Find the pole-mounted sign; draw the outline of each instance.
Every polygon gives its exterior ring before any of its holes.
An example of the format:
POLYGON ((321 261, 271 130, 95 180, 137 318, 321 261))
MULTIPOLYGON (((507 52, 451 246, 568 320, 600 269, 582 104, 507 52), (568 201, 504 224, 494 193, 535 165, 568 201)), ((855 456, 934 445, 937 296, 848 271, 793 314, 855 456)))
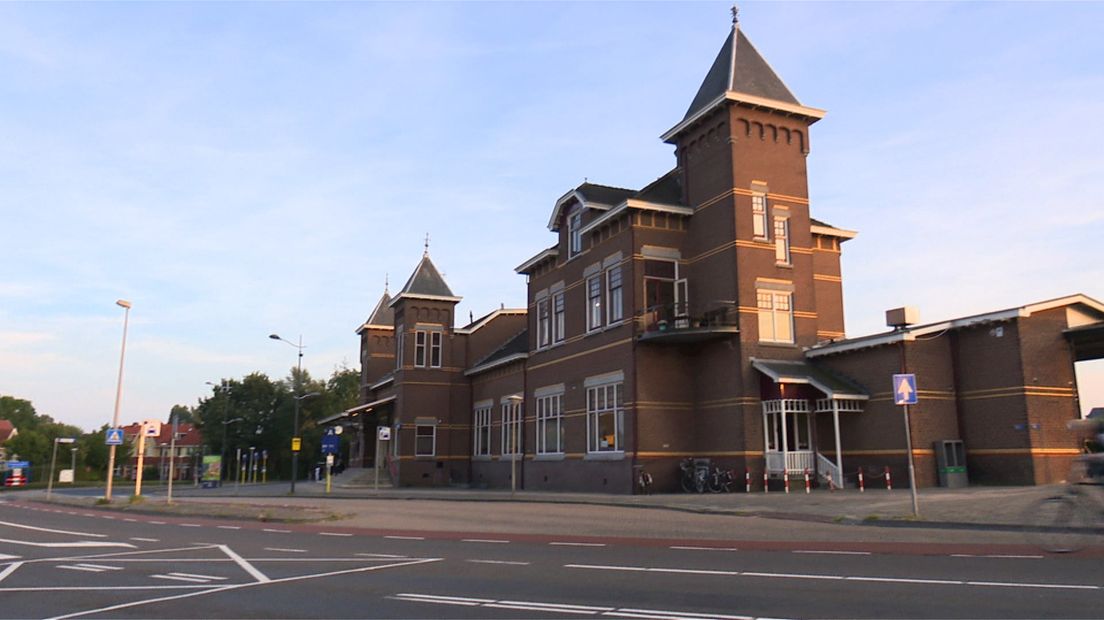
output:
POLYGON ((914 405, 918 403, 915 374, 895 374, 893 377, 894 401, 896 405, 914 405))

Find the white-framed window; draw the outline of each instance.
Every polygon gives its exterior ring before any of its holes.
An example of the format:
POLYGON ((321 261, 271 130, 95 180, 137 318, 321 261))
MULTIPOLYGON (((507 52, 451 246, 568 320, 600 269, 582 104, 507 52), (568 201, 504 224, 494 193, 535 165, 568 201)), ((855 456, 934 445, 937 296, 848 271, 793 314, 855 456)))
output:
POLYGON ((767 222, 767 200, 765 194, 755 193, 752 197, 753 234, 755 238, 768 239, 767 222))
POLYGON ((586 279, 587 303, 587 327, 588 331, 594 330, 600 328, 603 324, 603 292, 602 277, 600 273, 586 279))
POLYGON ((611 325, 622 320, 624 316, 623 311, 623 294, 622 271, 620 266, 616 266, 606 270, 607 294, 607 323, 611 325))
POLYGON ((423 330, 415 330, 414 366, 424 368, 426 365, 427 332, 423 330))
POLYGON ((440 368, 442 365, 442 351, 443 333, 439 331, 430 332, 430 367, 435 368, 440 368))
POLYGON ((562 290, 552 296, 553 319, 552 323, 553 329, 553 342, 563 342, 565 338, 565 295, 562 290))
MULTIPOLYGON (((809 412, 791 411, 785 415, 787 424, 786 431, 787 451, 806 450, 811 450, 811 431, 812 417, 809 412)), ((783 436, 781 426, 782 413, 777 411, 770 411, 765 414, 767 422, 766 435, 768 451, 783 451, 782 440, 783 436)))
POLYGON ((537 347, 540 348, 550 346, 552 338, 551 300, 547 298, 537 301, 537 347))
POLYGON ((792 298, 792 293, 783 291, 767 290, 759 289, 757 293, 759 340, 765 342, 794 343, 792 298))
POLYGON ((587 388, 588 453, 623 451, 623 382, 617 382, 587 388))
POLYGON ((537 454, 563 454, 563 448, 563 413, 562 406, 563 392, 536 398, 537 408, 537 454))
POLYGON ((502 420, 502 455, 515 455, 520 454, 520 444, 522 428, 522 400, 515 398, 503 399, 501 404, 502 420))
POLYGON ((428 424, 417 424, 415 427, 415 456, 435 456, 435 445, 436 425, 428 424))
POLYGON ((403 364, 404 334, 404 326, 400 323, 396 329, 396 369, 401 369, 403 364))
POLYGON ((490 439, 491 441, 491 406, 489 404, 475 408, 473 417, 474 419, 473 456, 489 456, 491 452, 490 439))
POLYGON ((582 248, 582 214, 581 210, 577 210, 569 216, 568 221, 569 245, 569 257, 572 257, 580 253, 582 248))
POLYGON ((789 220, 787 217, 775 216, 774 221, 774 231, 776 262, 779 264, 789 265, 791 262, 789 226, 789 220))

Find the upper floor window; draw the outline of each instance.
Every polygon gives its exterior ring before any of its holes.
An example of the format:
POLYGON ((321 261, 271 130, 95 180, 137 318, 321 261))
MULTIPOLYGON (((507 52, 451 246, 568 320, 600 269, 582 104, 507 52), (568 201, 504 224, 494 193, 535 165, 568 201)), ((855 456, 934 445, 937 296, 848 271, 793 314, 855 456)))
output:
POLYGON ((426 367, 427 332, 423 330, 415 330, 414 367, 426 367))
POLYGON ((443 333, 438 331, 434 331, 430 333, 430 366, 433 368, 440 368, 442 364, 443 333))
POLYGON ((582 214, 581 210, 573 213, 569 216, 568 224, 569 242, 569 257, 572 257, 580 253, 582 249, 582 214))
POLYGON ((473 455, 478 456, 490 456, 491 422, 491 405, 477 407, 474 412, 474 420, 473 455))
POLYGON ((552 334, 551 300, 546 298, 537 302, 537 347, 541 348, 551 345, 552 334))
POLYGON ((647 258, 644 262, 644 308, 650 313, 654 320, 670 320, 685 317, 688 313, 688 287, 686 279, 679 277, 679 266, 677 261, 673 260, 647 258))
POLYGON ((613 324, 623 319, 623 298, 622 271, 620 266, 615 266, 606 271, 607 289, 608 324, 613 324))
POLYGON ((766 195, 757 193, 752 195, 753 236, 757 238, 765 239, 768 237, 767 224, 767 220, 766 195))
POLYGON ((563 290, 553 295, 553 319, 552 323, 553 329, 553 340, 558 343, 564 341, 565 337, 565 296, 563 290))
POLYGON ((786 265, 791 264, 789 225, 789 218, 776 216, 774 219, 774 232, 776 263, 786 265))
POLYGON ((759 335, 759 341, 764 342, 794 343, 794 336, 792 300, 792 293, 772 290, 758 290, 757 296, 759 335))
POLYGON ((603 323, 603 306, 602 276, 600 274, 589 277, 586 281, 587 301, 587 327, 588 331, 594 330, 600 328, 603 323))

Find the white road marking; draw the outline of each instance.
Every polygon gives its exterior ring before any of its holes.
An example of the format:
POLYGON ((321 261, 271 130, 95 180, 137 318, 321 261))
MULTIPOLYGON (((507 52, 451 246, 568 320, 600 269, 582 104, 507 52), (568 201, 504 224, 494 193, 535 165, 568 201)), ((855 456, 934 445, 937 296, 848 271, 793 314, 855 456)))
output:
POLYGON ((495 560, 469 559, 465 561, 472 563, 489 564, 508 565, 527 566, 531 564, 530 562, 517 561, 495 560))
POLYGON ((17 559, 21 557, 21 556, 2 554, 0 554, 0 561, 12 559, 17 559))
POLYGON ((478 543, 508 544, 510 541, 506 540, 496 539, 461 539, 461 542, 478 543))
POLYGON ((159 539, 152 538, 136 537, 131 537, 130 540, 132 540, 142 542, 160 542, 159 539))
POLYGON ((227 580, 227 577, 206 575, 200 574, 194 574, 178 572, 174 572, 172 573, 166 573, 169 575, 183 577, 188 577, 200 579, 217 580, 227 580))
POLYGON ((262 531, 270 533, 291 533, 291 530, 282 529, 264 528, 262 531))
POLYGON ((0 542, 21 545, 48 548, 79 548, 102 547, 117 547, 134 548, 134 545, 127 543, 91 541, 87 541, 44 543, 6 539, 0 539, 0 542))
POLYGON ((425 537, 411 536, 405 536, 389 535, 382 537, 387 539, 404 540, 425 540, 425 537))
POLYGON ((569 542, 550 542, 549 545, 556 546, 566 546, 589 547, 605 547, 608 545, 604 543, 569 542))
POLYGON ((668 548, 675 550, 688 550, 711 551, 738 551, 738 548, 716 547, 692 546, 671 546, 668 548))
POLYGON ((973 586, 1089 590, 1103 590, 1104 586, 1081 584, 1056 584, 954 580, 880 577, 817 574, 779 573, 740 571, 728 571, 670 568, 626 566, 571 564, 565 564, 564 568, 573 568, 614 571, 695 574, 725 576, 826 580, 840 580, 866 582, 901 583, 931 585, 962 585, 973 586))
POLYGON ((392 559, 401 558, 405 558, 409 556, 401 555, 387 554, 375 553, 356 553, 355 556, 374 557, 392 559))
POLYGON ((298 553, 305 553, 308 551, 304 549, 278 548, 273 548, 267 547, 263 550, 275 552, 298 553))
POLYGON ((62 569, 79 571, 90 572, 106 572, 102 569, 89 567, 85 566, 73 565, 58 565, 57 568, 62 569))
MULTIPOLYGON (((42 532, 96 538, 106 538, 108 535, 102 534, 53 529, 37 527, 23 524, 0 521, 0 525, 17 528, 42 532)), ((88 517, 93 515, 84 515, 88 517)))
POLYGON ((1003 559, 1042 559, 1045 557, 1041 555, 1027 555, 1005 554, 989 554, 985 555, 969 554, 951 554, 950 557, 963 558, 980 558, 1003 559))
POLYGON ((711 614, 691 612, 581 605, 508 600, 498 600, 453 596, 444 596, 427 594, 399 593, 385 598, 409 602, 439 604, 468 607, 480 607, 595 616, 596 615, 629 618, 644 618, 656 620, 755 620, 752 616, 738 615, 711 614))
POLYGON ((826 550, 795 550, 791 553, 800 554, 814 554, 837 555, 871 555, 871 552, 861 551, 848 551, 826 550))
POLYGON ((323 536, 342 537, 350 537, 354 535, 350 533, 322 532, 318 534, 323 536))
MULTIPOLYGON (((199 585, 124 587, 80 588, 91 590, 104 590, 173 589, 190 588, 196 591, 144 600, 124 603, 76 612, 52 618, 51 620, 64 620, 82 616, 102 614, 123 609, 222 592, 262 585, 263 582, 251 582, 243 584, 217 585, 199 585)), ((425 558, 394 564, 373 566, 277 579, 266 583, 289 583, 314 579, 323 579, 336 576, 403 567, 442 561, 442 558, 425 558)), ((62 588, 14 588, 12 589, 0 589, 0 591, 37 591, 62 588)))
POLYGON ((129 518, 124 518, 123 520, 126 522, 138 522, 138 520, 137 519, 129 518))
POLYGON ((158 525, 163 525, 167 524, 163 521, 150 521, 147 523, 151 524, 158 525))
POLYGON ((220 545, 218 548, 222 550, 226 555, 232 559, 244 570, 252 576, 259 582, 268 582, 272 580, 243 558, 232 550, 226 545, 220 545))
POLYGON ((196 528, 203 527, 199 524, 185 523, 184 523, 177 524, 181 527, 185 527, 196 528))
POLYGON ((14 562, 0 572, 0 582, 1 582, 10 575, 23 565, 23 562, 14 562))
POLYGON ((151 576, 151 578, 160 579, 180 581, 195 583, 209 583, 210 581, 206 579, 199 579, 187 577, 177 576, 166 574, 156 574, 151 576))
POLYGON ((123 567, 117 566, 102 565, 86 563, 76 564, 79 566, 103 570, 123 570, 123 567))

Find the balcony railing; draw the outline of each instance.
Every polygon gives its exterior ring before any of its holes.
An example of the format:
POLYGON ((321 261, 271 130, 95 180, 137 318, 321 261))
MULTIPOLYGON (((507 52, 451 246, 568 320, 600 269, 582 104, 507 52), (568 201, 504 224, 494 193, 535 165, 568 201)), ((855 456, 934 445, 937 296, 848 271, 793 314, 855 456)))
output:
POLYGON ((638 340, 668 343, 690 343, 726 337, 732 334, 738 333, 738 310, 732 305, 715 306, 705 310, 695 308, 684 302, 671 304, 652 306, 635 316, 638 340))

